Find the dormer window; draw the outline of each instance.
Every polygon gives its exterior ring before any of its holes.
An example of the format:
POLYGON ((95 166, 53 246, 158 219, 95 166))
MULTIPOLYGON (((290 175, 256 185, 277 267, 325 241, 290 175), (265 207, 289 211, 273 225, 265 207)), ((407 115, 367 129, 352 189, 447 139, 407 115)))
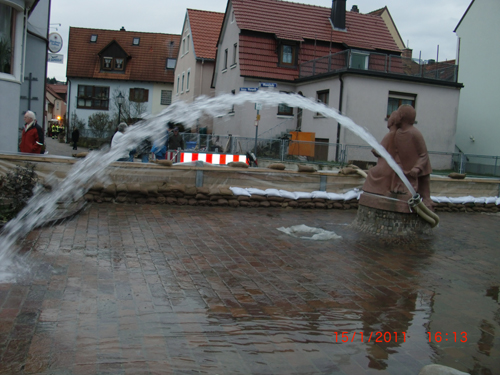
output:
POLYGON ((97 41, 98 35, 96 34, 92 34, 90 38, 90 42, 92 43, 96 43, 97 41))
POLYGON ((122 58, 116 58, 115 61, 115 67, 114 65, 115 70, 123 70, 124 64, 124 59, 122 58))
POLYGON ((280 48, 279 60, 279 64, 282 66, 287 66, 291 67, 296 65, 296 56, 297 46, 292 44, 282 44, 280 48))
POLYGON ((140 43, 140 38, 138 37, 134 37, 133 40, 133 45, 138 46, 140 43))
POLYGON ((101 67, 101 72, 122 73, 126 70, 127 59, 130 57, 127 54, 115 40, 110 43, 104 49, 99 52, 101 67))
POLYGON ((111 57, 103 57, 103 69, 106 70, 112 70, 113 68, 113 58, 111 57))
POLYGON ((176 59, 174 58, 168 58, 167 61, 166 65, 166 69, 175 69, 176 63, 176 59))

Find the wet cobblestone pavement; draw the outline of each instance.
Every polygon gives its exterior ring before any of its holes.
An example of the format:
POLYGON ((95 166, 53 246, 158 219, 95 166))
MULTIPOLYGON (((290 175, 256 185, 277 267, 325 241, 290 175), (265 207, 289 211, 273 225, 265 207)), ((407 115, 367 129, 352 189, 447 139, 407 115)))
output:
POLYGON ((349 226, 355 217, 356 211, 285 210, 123 205, 91 205, 71 221, 33 231, 24 241, 22 252, 32 263, 31 272, 14 283, 0 283, 0 374, 409 374, 417 374, 425 364, 437 363, 475 374, 500 374, 500 307, 499 216, 475 214, 441 214, 441 223, 432 237, 406 243, 385 241, 361 235, 349 226), (340 240, 312 241, 288 236, 275 229, 300 224, 326 229, 342 236, 340 240))

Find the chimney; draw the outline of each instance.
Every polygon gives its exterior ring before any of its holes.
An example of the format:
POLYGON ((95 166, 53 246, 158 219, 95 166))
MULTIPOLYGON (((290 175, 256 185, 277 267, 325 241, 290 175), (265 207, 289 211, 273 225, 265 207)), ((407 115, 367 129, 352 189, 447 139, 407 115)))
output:
POLYGON ((358 13, 359 13, 359 9, 357 5, 353 5, 351 11, 351 12, 358 13))
POLYGON ((122 26, 120 30, 121 31, 126 31, 126 29, 122 26))
POLYGON ((345 30, 346 10, 346 0, 332 0, 332 6, 331 15, 330 19, 332 23, 334 28, 337 29, 345 30))

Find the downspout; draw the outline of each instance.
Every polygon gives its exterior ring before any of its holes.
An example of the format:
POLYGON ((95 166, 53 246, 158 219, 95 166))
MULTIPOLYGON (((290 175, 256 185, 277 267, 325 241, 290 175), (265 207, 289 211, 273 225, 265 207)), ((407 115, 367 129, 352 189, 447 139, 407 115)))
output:
POLYGON ((68 124, 68 132, 69 134, 69 129, 71 129, 71 125, 70 111, 71 93, 71 82, 68 78, 67 81, 67 117, 66 117, 68 124))
POLYGON ((27 39, 28 16, 28 9, 24 8, 24 12, 23 23, 24 21, 23 30, 23 45, 22 50, 21 67, 21 71, 20 82, 22 83, 24 82, 25 66, 26 49, 27 39))
POLYGON ((200 89, 199 96, 203 95, 202 94, 203 82, 203 78, 204 62, 204 58, 202 58, 201 61, 201 66, 200 83, 199 85, 200 89))
MULTIPOLYGON (((342 113, 343 98, 344 84, 343 78, 343 74, 339 74, 340 87, 339 100, 339 107, 338 109, 339 113, 342 113)), ((341 125, 342 124, 338 123, 337 131, 336 144, 337 144, 336 149, 336 162, 339 162, 339 159, 340 155, 339 156, 340 146, 339 148, 340 141, 341 125)))

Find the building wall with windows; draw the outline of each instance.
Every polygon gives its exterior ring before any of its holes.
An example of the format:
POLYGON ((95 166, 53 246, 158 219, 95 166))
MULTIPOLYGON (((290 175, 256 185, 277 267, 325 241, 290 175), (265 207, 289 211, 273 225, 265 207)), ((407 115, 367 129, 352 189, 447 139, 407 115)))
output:
POLYGON ((124 119, 126 102, 130 103, 132 117, 138 117, 141 113, 154 114, 153 110, 156 101, 160 101, 160 93, 162 89, 171 90, 171 85, 155 85, 151 83, 128 81, 114 81, 79 79, 72 79, 69 81, 68 96, 68 118, 71 119, 74 113, 87 124, 89 116, 95 113, 101 112, 108 113, 111 119, 118 115, 118 106, 116 99, 120 91, 125 98, 125 103, 122 107, 122 122, 124 119))
POLYGON ((464 83, 459 106, 456 144, 465 153, 484 155, 500 155, 500 149, 498 142, 500 131, 498 112, 497 108, 499 104, 498 83, 500 79, 498 64, 500 57, 500 50, 494 46, 498 46, 498 35, 500 35, 500 26, 498 22, 498 16, 500 12, 500 2, 496 0, 476 0, 471 3, 455 31, 459 39, 459 79, 464 83))
POLYGON ((184 101, 189 103, 193 101, 196 96, 195 90, 194 88, 196 80, 196 68, 197 64, 196 57, 194 53, 191 30, 190 30, 188 17, 186 16, 181 36, 181 44, 179 50, 175 72, 174 91, 174 101, 184 101))
POLYGON ((173 84, 154 84, 152 94, 152 114, 155 115, 166 109, 173 101, 173 84))
MULTIPOLYGON (((35 0, 20 0, 12 1, 0 0, 0 39, 2 43, 0 58, 0 133, 3 135, 0 138, 0 151, 14 152, 18 152, 18 139, 20 135, 21 120, 23 113, 20 100, 21 92, 21 86, 24 80, 25 66, 25 57, 26 49, 25 40, 26 32, 23 28, 24 22, 24 14, 28 15, 30 9, 34 4, 35 0)), ((45 51, 44 56, 37 56, 42 60, 41 64, 44 64, 45 51)), ((39 117, 43 118, 43 106, 39 117)), ((39 99, 43 103, 44 95, 39 99)), ((43 75, 40 79, 44 79, 43 75)))

